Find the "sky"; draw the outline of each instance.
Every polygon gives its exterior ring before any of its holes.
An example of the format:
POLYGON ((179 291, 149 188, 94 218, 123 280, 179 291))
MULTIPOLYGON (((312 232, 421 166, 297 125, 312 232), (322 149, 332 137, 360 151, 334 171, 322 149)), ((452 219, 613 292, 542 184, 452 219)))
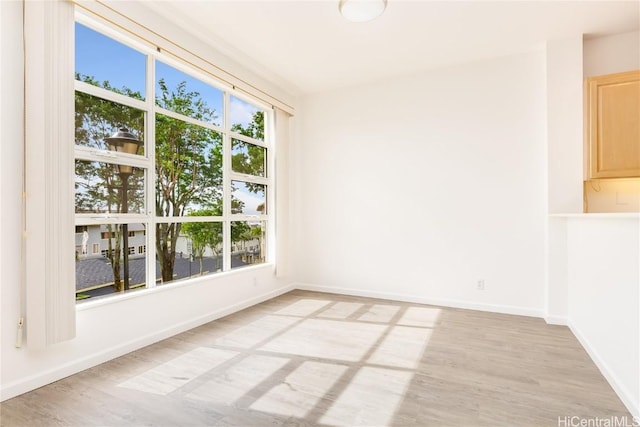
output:
MULTIPOLYGON (((126 87, 135 91, 139 91, 145 99, 146 55, 99 33, 77 22, 75 28, 75 66, 76 72, 93 77, 100 81, 109 81, 112 86, 119 89, 126 87)), ((217 112, 218 118, 214 124, 222 125, 223 115, 223 92, 216 88, 200 80, 170 66, 160 61, 156 61, 156 79, 163 78, 169 88, 175 87, 184 80, 188 90, 200 93, 209 108, 213 108, 217 112)), ((254 113, 260 109, 231 95, 229 110, 231 124, 248 125, 251 121, 254 113)), ((156 91, 158 86, 156 82, 156 91)))
MULTIPOLYGON (((81 24, 75 23, 75 72, 90 76, 101 82, 108 80, 112 87, 119 89, 125 87, 138 92, 146 99, 145 87, 146 69, 146 55, 108 37, 81 24)), ((216 88, 165 63, 156 60, 156 91, 159 90, 157 79, 163 78, 169 89, 174 88, 184 80, 188 91, 199 92, 208 107, 215 110, 218 117, 214 120, 214 124, 221 125, 223 121, 223 92, 216 88)), ((261 109, 231 95, 229 107, 231 125, 236 124, 247 126, 252 120, 254 113, 261 109)), ((245 202, 244 214, 258 214, 257 206, 264 201, 264 194, 251 193, 241 181, 234 181, 235 187, 234 196, 245 202)))

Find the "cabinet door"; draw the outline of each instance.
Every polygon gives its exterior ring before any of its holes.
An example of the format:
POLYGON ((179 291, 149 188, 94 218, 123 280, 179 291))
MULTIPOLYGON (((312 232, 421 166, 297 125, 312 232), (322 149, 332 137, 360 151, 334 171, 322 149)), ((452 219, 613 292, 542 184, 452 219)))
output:
POLYGON ((594 77, 587 80, 587 136, 589 148, 589 178, 640 177, 640 71, 629 72, 594 77))

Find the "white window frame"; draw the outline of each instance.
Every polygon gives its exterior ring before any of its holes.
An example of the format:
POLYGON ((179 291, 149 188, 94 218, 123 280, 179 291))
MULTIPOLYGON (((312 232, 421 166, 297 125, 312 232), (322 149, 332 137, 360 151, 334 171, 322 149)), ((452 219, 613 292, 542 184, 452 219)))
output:
MULTIPOLYGON (((136 213, 100 215, 83 213, 75 214, 75 224, 84 226, 129 223, 139 223, 145 225, 146 269, 146 288, 164 287, 194 279, 183 279, 160 285, 160 278, 156 276, 155 225, 159 223, 218 222, 223 223, 222 272, 240 271, 240 267, 231 269, 231 223, 238 221, 260 222, 266 225, 264 263, 255 265, 272 264, 275 237, 273 220, 276 207, 274 201, 275 173, 273 137, 274 117, 273 107, 225 85, 195 68, 126 35, 97 19, 81 12, 76 14, 75 21, 147 56, 145 101, 135 99, 80 81, 74 81, 74 90, 93 96, 143 111, 145 115, 145 143, 144 156, 136 156, 119 153, 107 152, 84 146, 74 146, 75 160, 82 160, 122 164, 137 167, 145 170, 146 197, 145 201, 146 213, 136 213), (155 117, 157 113, 217 132, 222 136, 223 163, 222 167, 223 197, 223 214, 219 216, 204 216, 160 217, 155 215, 155 186, 154 182, 155 148, 155 117), (219 125, 204 122, 161 108, 155 104, 155 60, 160 61, 223 92, 223 124, 219 125), (264 111, 264 141, 253 138, 231 131, 229 108, 231 97, 244 101, 264 111), (266 213, 257 215, 231 214, 231 181, 240 181, 265 185, 266 213), (234 172, 231 165, 231 148, 233 139, 266 148, 266 176, 262 177, 234 172)), ((114 298, 120 294, 115 293, 102 298, 114 298)), ((92 299, 84 299, 79 304, 89 303, 92 299)), ((212 275, 205 277, 216 278, 212 275)))

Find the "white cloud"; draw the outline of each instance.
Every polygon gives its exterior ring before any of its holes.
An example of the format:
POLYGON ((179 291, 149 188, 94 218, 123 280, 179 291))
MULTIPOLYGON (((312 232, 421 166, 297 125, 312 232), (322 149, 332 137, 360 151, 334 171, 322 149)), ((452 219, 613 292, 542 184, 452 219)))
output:
POLYGON ((243 213, 250 215, 257 215, 261 213, 257 209, 258 206, 264 202, 264 198, 260 197, 253 193, 249 192, 244 184, 236 181, 234 184, 236 188, 233 192, 234 197, 245 203, 244 204, 243 213))
POLYGON ((244 126, 248 124, 253 120, 253 116, 255 112, 259 111, 258 108, 250 104, 236 98, 232 97, 230 101, 230 118, 232 124, 240 124, 244 126))

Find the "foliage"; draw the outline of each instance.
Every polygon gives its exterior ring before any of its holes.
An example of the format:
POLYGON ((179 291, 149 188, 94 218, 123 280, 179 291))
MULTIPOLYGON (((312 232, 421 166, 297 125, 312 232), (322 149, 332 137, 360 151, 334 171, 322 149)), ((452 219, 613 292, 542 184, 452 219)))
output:
MULTIPOLYGON (((139 110, 92 96, 81 92, 75 92, 75 141, 77 145, 104 150, 108 150, 105 140, 121 127, 126 127, 142 141, 144 137, 144 113, 139 110)), ((122 183, 118 174, 116 165, 98 162, 76 161, 76 212, 81 213, 105 212, 110 213, 120 212, 122 208, 121 203, 122 198, 119 192, 122 188, 122 183)), ((128 186, 128 210, 132 212, 141 210, 143 197, 143 172, 134 167, 133 174, 129 177, 128 186)), ((132 91, 126 88, 118 89, 111 87, 108 81, 101 83, 89 76, 77 74, 76 78, 84 82, 121 94, 137 99, 142 99, 141 93, 132 91)), ((141 145, 140 151, 144 150, 141 145)))
POLYGON ((249 240, 245 238, 247 232, 249 231, 250 227, 245 221, 238 221, 232 223, 231 228, 231 242, 241 242, 249 240))
MULTIPOLYGON (((266 162, 265 155, 266 151, 263 147, 234 139, 232 142, 233 151, 232 158, 232 169, 236 172, 256 176, 266 176, 266 162)), ((264 140, 264 112, 258 111, 253 114, 252 122, 245 127, 240 124, 234 124, 230 130, 246 136, 260 140, 264 140)), ((246 183, 247 189, 254 193, 259 193, 263 191, 263 187, 252 183, 246 183)))
MULTIPOLYGON (((222 215, 222 137, 217 132, 170 117, 159 114, 156 117, 156 215, 161 216, 183 216, 190 210, 210 209, 215 215, 222 215)), ((178 112, 205 121, 212 121, 216 116, 214 110, 209 108, 197 92, 187 92, 185 81, 181 83, 171 92, 162 78, 159 82, 160 92, 155 100, 158 106, 165 109, 178 112)), ((157 236, 156 247, 161 266, 162 281, 172 281, 176 252, 176 243, 182 227, 181 222, 170 224, 157 224, 156 229, 157 236)))
MULTIPOLYGON (((223 149, 221 133, 159 113, 155 116, 155 214, 162 217, 205 216, 219 216, 223 215, 222 178, 223 149)), ((121 127, 126 127, 140 140, 144 140, 145 115, 143 111, 76 91, 75 129, 77 145, 107 151, 105 140, 121 127)), ((122 183, 114 164, 76 160, 76 213, 117 213, 123 211, 122 183)), ((159 262, 163 282, 171 281, 173 277, 177 240, 181 233, 192 239, 194 253, 201 261, 208 247, 216 256, 222 244, 222 222, 183 223, 177 222, 156 223, 156 255, 159 262)), ((208 123, 215 122, 218 113, 207 105, 198 92, 188 91, 185 81, 170 89, 161 78, 155 100, 158 107, 208 123)), ((232 166, 235 171, 255 176, 265 176, 265 148, 239 141, 244 147, 232 156, 232 166)), ((144 172, 137 167, 127 181, 128 212, 144 212, 144 172)), ((108 255, 112 265, 116 290, 121 290, 120 265, 122 229, 120 225, 109 225, 108 255)), ((234 132, 260 140, 264 139, 264 112, 256 112, 251 123, 244 127, 238 124, 231 127, 234 132)), ((113 88, 108 81, 101 82, 90 76, 76 74, 76 79, 141 101, 142 95, 125 87, 113 88)), ((238 241, 251 229, 245 222, 236 222, 232 228, 232 240, 238 241)), ((231 213, 240 213, 243 209, 243 202, 232 195, 231 213)), ((256 192, 251 183, 247 183, 248 190, 256 192)), ((138 154, 145 154, 142 145, 138 154)))
MULTIPOLYGON (((182 224, 182 232, 191 239, 192 247, 192 252, 195 257, 199 259, 200 269, 200 274, 203 274, 203 259, 207 249, 211 250, 215 257, 216 261, 216 269, 219 268, 218 261, 218 255, 220 251, 222 243, 222 222, 188 222, 182 224)), ((215 211, 211 209, 207 209, 191 213, 190 216, 213 216, 217 215, 215 211)))
MULTIPOLYGON (((81 92, 75 92, 75 142, 79 145, 104 150, 108 150, 105 140, 121 127, 126 127, 140 139, 143 139, 144 121, 144 113, 139 110, 92 96, 81 92)), ((116 165, 108 163, 83 161, 77 160, 75 165, 76 179, 75 184, 76 190, 75 195, 76 213, 93 213, 97 212, 114 213, 123 212, 123 184, 116 165)), ((106 228, 113 239, 108 239, 108 255, 113 273, 115 291, 121 291, 123 286, 120 271, 122 225, 110 225, 106 228)), ((127 210, 132 211, 140 211, 144 200, 143 189, 144 174, 139 168, 133 168, 133 174, 128 177, 127 187, 127 210)), ((142 99, 141 94, 125 88, 119 89, 112 87, 107 80, 101 83, 89 76, 76 74, 77 80, 137 99, 142 99)))
POLYGON ((234 124, 231 128, 232 131, 239 133, 245 136, 260 140, 264 140, 264 114, 262 111, 258 111, 253 114, 252 122, 245 127, 240 124, 234 124))

